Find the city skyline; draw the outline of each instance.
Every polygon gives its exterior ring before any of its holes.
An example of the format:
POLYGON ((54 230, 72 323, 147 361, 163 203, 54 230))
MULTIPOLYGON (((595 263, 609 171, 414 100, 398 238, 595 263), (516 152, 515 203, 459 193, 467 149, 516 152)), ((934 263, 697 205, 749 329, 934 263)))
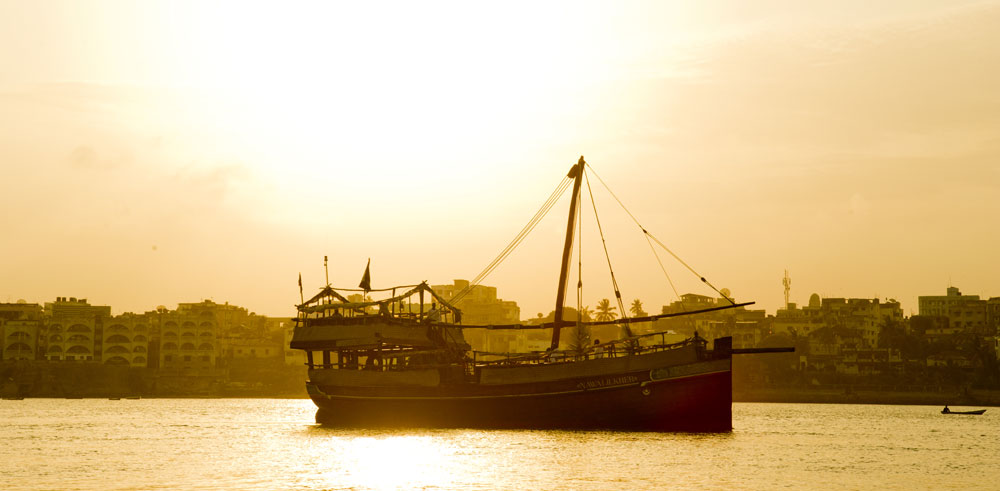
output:
MULTIPOLYGON (((251 306, 234 302, 221 297, 217 299, 213 297, 196 299, 188 298, 172 303, 158 303, 147 308, 131 310, 115 306, 114 302, 85 296, 73 297, 66 295, 60 295, 45 299, 33 299, 8 296, 2 303, 11 304, 22 303, 43 306, 58 299, 64 299, 83 302, 89 301, 94 305, 104 305, 110 308, 112 315, 120 315, 129 313, 140 314, 156 311, 162 307, 168 308, 172 305, 184 305, 206 301, 246 309, 252 314, 270 318, 290 318, 296 316, 293 305, 287 315, 258 312, 251 306)), ((967 296, 976 296, 982 299, 1000 298, 1000 294, 970 292, 953 285, 949 285, 935 292, 924 292, 912 301, 913 306, 912 311, 904 299, 891 296, 870 297, 854 295, 835 296, 825 295, 819 292, 803 293, 800 299, 791 294, 789 304, 800 308, 809 304, 810 297, 816 295, 822 299, 839 298, 877 300, 881 302, 897 302, 906 316, 919 315, 918 299, 942 296, 949 290, 956 290, 967 296)), ((640 300, 645 311, 650 314, 658 314, 661 308, 679 302, 680 298, 670 299, 662 303, 647 301, 645 298, 622 298, 627 311, 633 300, 640 300)), ((505 296, 493 298, 497 302, 513 302, 519 308, 521 320, 530 321, 536 318, 539 314, 550 315, 553 311, 540 312, 523 309, 519 300, 505 296)), ((769 316, 786 307, 781 305, 774 309, 767 309, 757 303, 747 307, 752 310, 764 310, 769 316)), ((585 302, 584 307, 589 307, 592 312, 599 302, 609 298, 595 299, 591 302, 585 302)), ((691 292, 682 292, 681 295, 695 294, 718 299, 719 295, 707 295, 691 292)), ((455 288, 454 285, 434 284, 432 288, 455 288)), ((482 284, 475 287, 498 290, 495 286, 482 284)), ((466 284, 467 280, 455 279, 455 284, 466 284)), ((612 301, 611 306, 615 308, 615 315, 622 316, 612 301)), ((576 305, 566 303, 566 307, 575 309, 576 305)), ((733 300, 742 301, 746 299, 738 298, 733 300)), ((498 295, 503 293, 497 290, 498 295)))
MULTIPOLYGON (((554 4, 506 9, 448 4, 389 8, 311 4, 279 10, 258 6, 172 2, 4 3, 0 8, 0 51, 8 62, 0 74, 0 162, 11 185, 0 197, 6 216, 0 243, 1 299, 46 299, 65 294, 111 299, 126 311, 203 298, 254 306, 266 315, 287 315, 298 301, 296 278, 301 271, 308 292, 324 284, 321 258, 329 255, 332 284, 355 285, 370 256, 374 287, 471 278, 511 239, 581 154, 647 228, 714 284, 771 312, 782 305, 781 272, 791 271, 793 298, 802 303, 812 292, 829 297, 897 298, 908 312, 916 310, 916 297, 955 285, 971 295, 996 291, 1000 265, 993 258, 1000 236, 991 225, 1000 212, 997 131, 1000 126, 1000 69, 996 64, 1000 2, 833 2, 818 5, 776 0, 751 8, 732 1, 700 6, 649 1, 615 9, 599 4, 554 4)), ((488 280, 528 313, 552 311, 566 199, 488 280)), ((668 303, 675 297, 639 232, 597 183, 592 183, 623 296, 650 304, 668 303)), ((587 298, 614 298, 597 239, 583 241, 587 298)), ((680 293, 712 294, 675 264, 665 264, 680 293)), ((585 213, 584 234, 595 233, 594 219, 585 213)))

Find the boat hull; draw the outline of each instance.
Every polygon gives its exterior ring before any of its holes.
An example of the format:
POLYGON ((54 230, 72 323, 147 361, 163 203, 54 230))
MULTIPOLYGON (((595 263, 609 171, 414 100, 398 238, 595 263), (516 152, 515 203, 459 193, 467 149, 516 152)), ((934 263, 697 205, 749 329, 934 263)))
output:
POLYGON ((616 373, 607 373, 552 382, 524 383, 485 387, 478 384, 460 384, 410 388, 404 392, 392 387, 336 387, 307 382, 309 395, 318 407, 316 418, 318 423, 337 426, 366 427, 378 426, 551 429, 593 429, 654 431, 725 432, 732 430, 732 406, 731 359, 725 358, 675 366, 616 373))

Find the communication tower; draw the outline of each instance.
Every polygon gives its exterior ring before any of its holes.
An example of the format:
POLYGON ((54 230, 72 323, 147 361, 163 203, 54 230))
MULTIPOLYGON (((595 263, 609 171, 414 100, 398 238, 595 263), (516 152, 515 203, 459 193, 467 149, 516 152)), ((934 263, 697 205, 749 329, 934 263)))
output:
POLYGON ((785 269, 783 281, 784 291, 785 309, 787 310, 789 307, 789 297, 791 282, 790 276, 787 269, 786 271, 785 269))

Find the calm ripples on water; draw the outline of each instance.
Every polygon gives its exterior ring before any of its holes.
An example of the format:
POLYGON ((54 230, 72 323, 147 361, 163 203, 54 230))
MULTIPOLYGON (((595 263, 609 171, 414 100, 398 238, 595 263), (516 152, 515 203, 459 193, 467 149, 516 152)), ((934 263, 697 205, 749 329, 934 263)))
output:
POLYGON ((727 434, 693 434, 557 431, 401 430, 349 430, 321 427, 313 424, 314 405, 308 400, 223 399, 62 400, 58 399, 30 399, 0 402, 0 489, 11 490, 201 489, 205 490, 288 489, 653 489, 676 488, 721 489, 826 488, 849 489, 999 489, 996 464, 1000 453, 1000 410, 992 409, 982 416, 940 415, 938 407, 906 406, 782 404, 734 404, 734 432, 727 434))

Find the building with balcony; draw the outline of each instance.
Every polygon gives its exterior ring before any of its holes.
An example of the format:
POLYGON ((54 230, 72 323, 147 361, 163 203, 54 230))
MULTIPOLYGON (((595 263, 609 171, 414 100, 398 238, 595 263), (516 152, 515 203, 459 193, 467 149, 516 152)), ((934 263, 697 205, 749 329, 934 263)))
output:
POLYGON ((109 306, 90 305, 86 299, 71 297, 59 297, 53 302, 46 302, 44 312, 48 319, 48 324, 39 339, 46 360, 55 361, 100 362, 102 355, 104 322, 111 317, 109 306))
POLYGON ((0 303, 0 335, 2 339, 0 346, 0 360, 34 360, 38 358, 39 340, 43 324, 42 307, 37 304, 29 304, 23 301, 15 303, 0 303))
POLYGON ((218 356, 217 325, 214 313, 211 309, 188 308, 183 310, 169 311, 157 314, 160 332, 159 357, 159 367, 163 370, 176 375, 188 375, 193 376, 214 375, 218 356))
POLYGON ((103 330, 102 347, 102 363, 109 365, 119 365, 133 367, 147 367, 149 363, 150 317, 144 315, 139 315, 129 313, 108 318, 103 330))

